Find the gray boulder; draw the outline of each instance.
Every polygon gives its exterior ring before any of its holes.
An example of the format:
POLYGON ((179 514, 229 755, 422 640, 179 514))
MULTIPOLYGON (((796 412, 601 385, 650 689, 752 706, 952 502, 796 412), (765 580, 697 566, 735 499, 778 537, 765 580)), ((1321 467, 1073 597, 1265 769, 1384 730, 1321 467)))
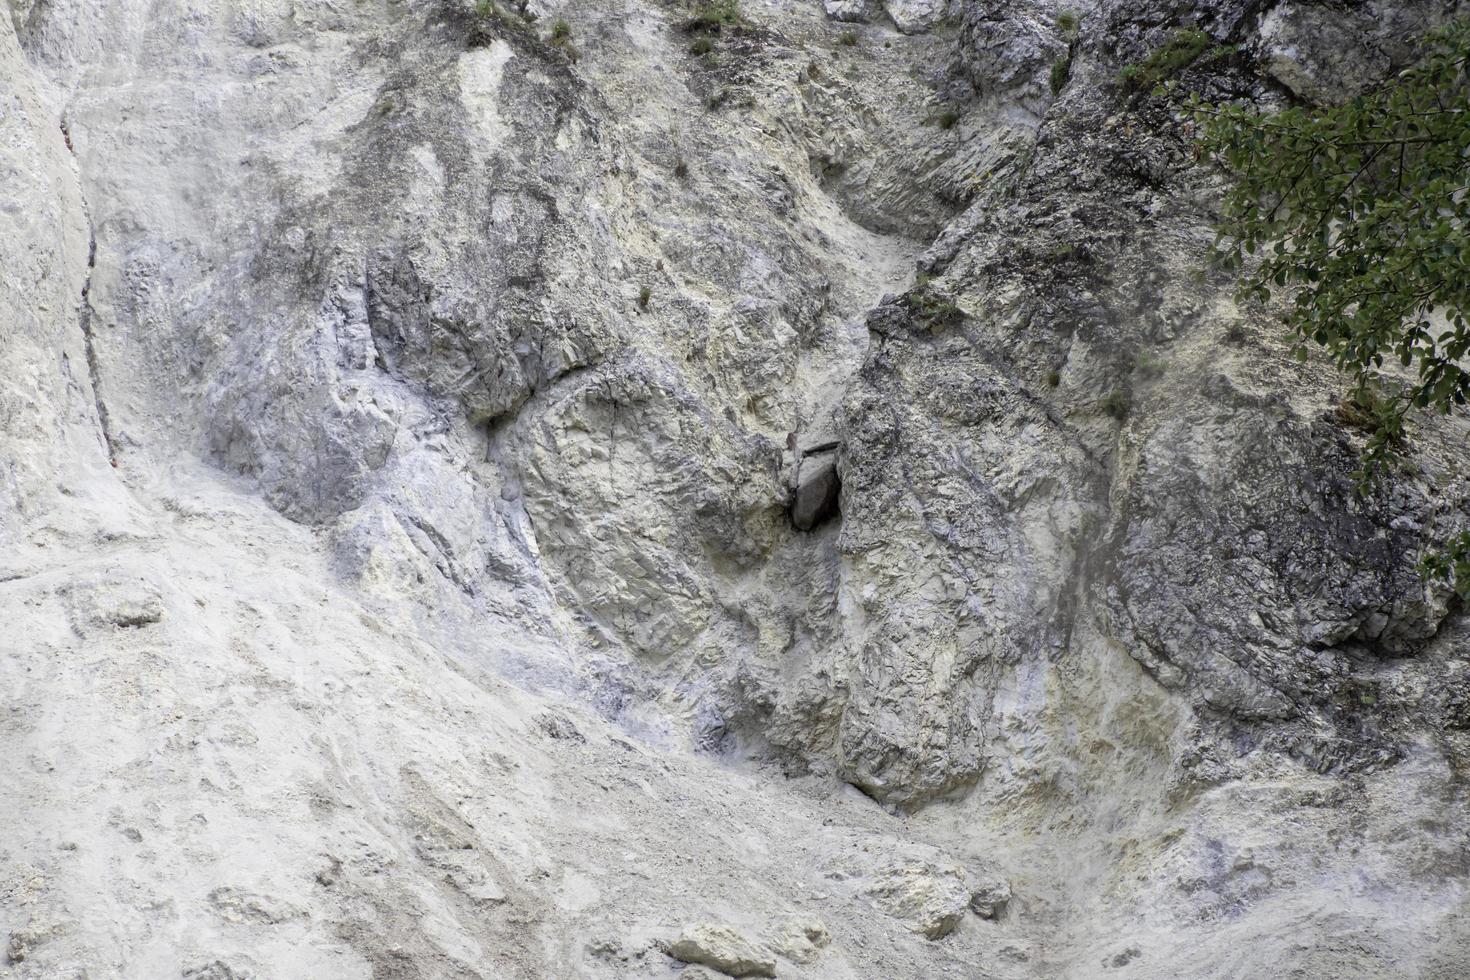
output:
POLYGON ((809 456, 801 461, 791 511, 792 524, 799 530, 808 532, 839 514, 841 483, 835 451, 829 451, 809 456))

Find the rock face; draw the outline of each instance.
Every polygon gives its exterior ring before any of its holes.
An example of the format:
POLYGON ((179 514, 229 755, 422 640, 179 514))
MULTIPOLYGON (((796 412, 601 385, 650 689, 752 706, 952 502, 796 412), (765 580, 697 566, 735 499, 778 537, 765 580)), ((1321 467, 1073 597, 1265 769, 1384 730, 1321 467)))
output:
POLYGON ((1410 41, 1437 24, 1432 7, 1411 4, 1344 10, 1313 4, 1282 3, 1265 12, 1254 44, 1263 66, 1270 76, 1303 100, 1321 103, 1339 102, 1371 87, 1412 56, 1410 41))
POLYGON ((0 33, 0 679, 4 697, 0 922, 15 976, 662 977, 682 961, 785 977, 1397 976, 1459 978, 1470 953, 1465 920, 1470 620, 1446 589, 1417 576, 1417 554, 1470 520, 1463 417, 1415 419, 1413 464, 1365 498, 1351 487, 1363 439, 1338 410, 1342 384, 1323 360, 1295 361, 1271 310, 1237 303, 1231 280, 1204 268, 1221 176, 1199 164, 1175 106, 1115 81, 1185 25, 1206 32, 1211 46, 1176 76, 1183 91, 1274 105, 1346 98, 1412 60, 1412 35, 1450 15, 1444 4, 1095 2, 1072 28, 1042 0, 769 0, 704 30, 690 5, 631 0, 517 2, 9 1, 0 33))

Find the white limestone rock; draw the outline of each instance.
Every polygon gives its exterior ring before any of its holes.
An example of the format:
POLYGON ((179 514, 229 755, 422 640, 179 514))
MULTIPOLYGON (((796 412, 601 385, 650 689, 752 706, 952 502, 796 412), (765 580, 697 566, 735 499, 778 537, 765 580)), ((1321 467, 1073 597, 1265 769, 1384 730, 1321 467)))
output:
POLYGON ((828 16, 837 21, 866 23, 870 21, 881 11, 880 0, 823 0, 825 10, 828 16))
POLYGON ((726 925, 705 922, 686 925, 677 939, 669 946, 669 955, 682 962, 707 966, 731 977, 776 977, 776 961, 773 957, 734 929, 726 925))
POLYGON ((924 32, 934 27, 948 14, 951 0, 884 0, 885 9, 899 30, 906 34, 915 34, 924 32))
POLYGON ((742 4, 749 23, 692 55, 681 4, 564 0, 533 27, 461 0, 394 3, 12 0, 0 29, 0 744, 7 932, 21 936, 17 978, 180 974, 215 963, 252 977, 494 974, 615 980, 669 974, 662 924, 727 913, 784 976, 917 978, 1116 969, 1147 980, 1209 975, 1227 961, 1247 975, 1459 976, 1465 855, 1469 619, 1414 571, 1414 556, 1461 527, 1468 498, 1462 417, 1415 419, 1415 465, 1366 501, 1351 487, 1362 435, 1340 424, 1331 365, 1293 362, 1270 311, 1235 304, 1231 282, 1202 277, 1218 185, 1171 114, 1112 83, 1187 21, 1257 57, 1200 58, 1182 77, 1205 95, 1334 97, 1413 56, 1407 38, 1444 11, 1419 0, 1332 8, 1106 0, 1087 8, 1075 44, 1042 0, 893 2, 855 50, 812 0, 742 4), (841 440, 841 519, 801 533, 789 514, 797 449, 841 440), (919 269, 956 312, 935 318, 905 296, 919 269), (783 926, 794 903, 829 931, 829 945, 783 926), (550 18, 567 19, 579 57, 544 42, 550 18), (1046 76, 1065 51, 1073 79, 1055 99, 1046 76), (30 943, 31 922, 69 925, 30 943))
POLYGON ((679 980, 722 980, 730 975, 701 965, 687 965, 677 973, 679 980))
POLYGON ((777 924, 771 944, 772 949, 783 957, 795 963, 804 965, 816 962, 831 942, 831 936, 824 922, 815 916, 807 915, 793 915, 785 918, 777 924))
POLYGON ((164 615, 163 599, 157 587, 143 577, 111 572, 90 575, 65 587, 74 625, 80 632, 112 628, 135 629, 161 622, 164 615))
POLYGON ((886 913, 902 921, 906 927, 930 940, 940 940, 956 929, 970 908, 971 890, 966 883, 964 870, 956 864, 891 865, 876 873, 864 890, 886 913))

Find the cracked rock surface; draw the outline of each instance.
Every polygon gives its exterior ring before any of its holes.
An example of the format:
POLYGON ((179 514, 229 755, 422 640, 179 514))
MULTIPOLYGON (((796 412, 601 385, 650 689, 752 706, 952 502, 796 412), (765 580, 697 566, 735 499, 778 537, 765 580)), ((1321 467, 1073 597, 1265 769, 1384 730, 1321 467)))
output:
POLYGON ((1338 408, 1344 385, 1325 361, 1296 362, 1271 310, 1244 305, 1204 261, 1222 177, 1195 161, 1188 130, 1166 98, 1120 87, 1117 74, 1190 25, 1211 43, 1176 79, 1187 91, 1276 105, 1349 98, 1412 60, 1412 36, 1462 10, 1454 4, 1097 0, 1072 10, 1046 0, 747 0, 714 31, 683 0, 244 0, 7 0, 0 12, 0 742, 9 763, 0 779, 0 977, 415 977, 1152 978, 1268 976, 1461 978, 1470 959, 1466 769, 1470 757, 1470 619, 1446 590, 1416 574, 1419 552, 1470 520, 1465 419, 1416 419, 1414 463, 1365 498, 1351 484, 1364 436, 1338 408))

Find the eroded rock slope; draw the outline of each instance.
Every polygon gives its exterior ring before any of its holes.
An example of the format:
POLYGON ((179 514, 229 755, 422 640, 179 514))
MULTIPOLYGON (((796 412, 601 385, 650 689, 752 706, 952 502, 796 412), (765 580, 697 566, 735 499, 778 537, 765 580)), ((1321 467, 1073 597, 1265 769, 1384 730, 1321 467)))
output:
POLYGON ((472 4, 468 0, 10 1, 0 27, 0 535, 6 705, 0 929, 14 977, 593 977, 747 975, 794 977, 1462 976, 1470 956, 1465 906, 1470 621, 1413 567, 1421 549, 1466 521, 1465 421, 1421 419, 1412 466, 1363 499, 1349 477, 1362 444, 1328 365, 1294 360, 1270 310, 1242 306, 1205 260, 1220 177, 1199 163, 1172 103, 1120 77, 1189 28, 1208 42, 1172 72, 1186 90, 1271 104, 1351 96, 1413 58, 1412 36, 1459 12, 1454 4, 748 0, 737 7, 636 0, 472 4))

